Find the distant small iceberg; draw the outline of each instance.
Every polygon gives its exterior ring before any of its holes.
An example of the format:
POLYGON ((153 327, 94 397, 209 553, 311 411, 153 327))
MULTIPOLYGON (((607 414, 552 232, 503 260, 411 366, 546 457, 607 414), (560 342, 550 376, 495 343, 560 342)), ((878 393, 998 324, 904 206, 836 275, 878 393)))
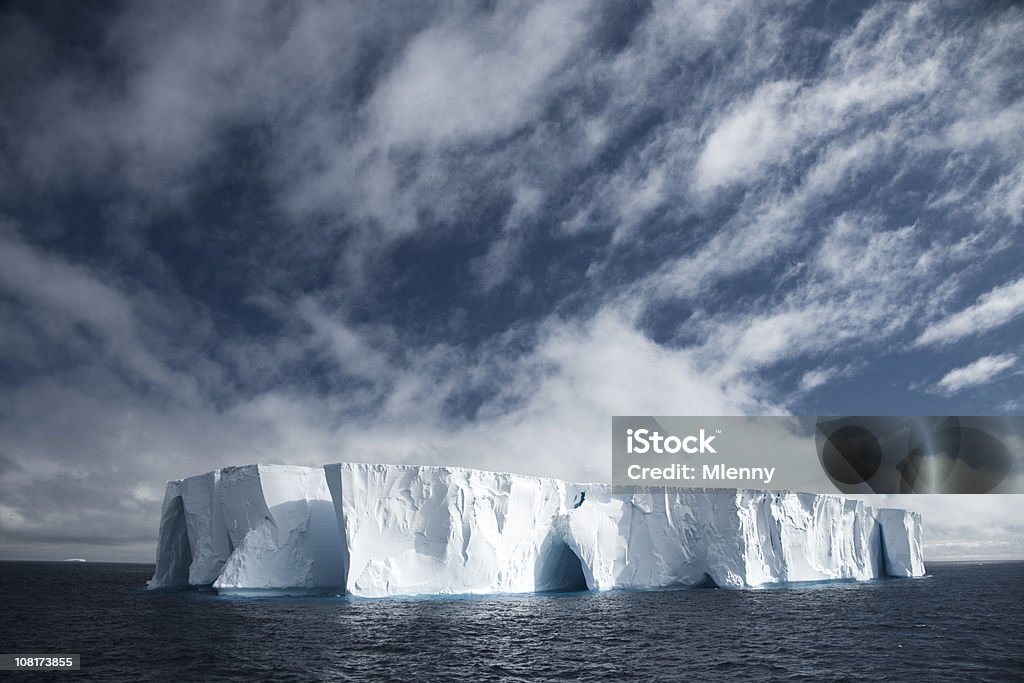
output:
POLYGON ((87 562, 87 560, 82 558, 67 558, 63 561, 68 562, 78 562, 82 563, 87 562))

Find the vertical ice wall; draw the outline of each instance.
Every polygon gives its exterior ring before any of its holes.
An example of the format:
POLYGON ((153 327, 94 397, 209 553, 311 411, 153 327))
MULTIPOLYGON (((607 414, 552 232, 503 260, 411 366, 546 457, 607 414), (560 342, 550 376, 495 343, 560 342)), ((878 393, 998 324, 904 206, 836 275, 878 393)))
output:
POLYGON ((911 577, 922 576, 925 572, 922 549, 922 526, 919 514, 897 509, 882 509, 877 511, 880 530, 884 537, 884 547, 887 575, 895 577, 911 577))
POLYGON ((182 495, 182 480, 172 480, 167 483, 159 528, 155 573, 148 585, 153 588, 190 585, 190 568, 192 561, 182 495))
POLYGON ((221 592, 294 588, 310 589, 343 586, 342 545, 333 506, 323 469, 293 466, 253 465, 223 470, 221 500, 224 519, 236 549, 226 563, 223 572, 212 585, 221 592))
POLYGON ((161 523, 156 570, 150 588, 189 585, 210 585, 222 592, 253 590, 304 589, 343 587, 342 541, 323 468, 271 465, 246 465, 168 483, 161 523))
MULTIPOLYGON (((599 589, 692 586, 710 582, 723 587, 747 587, 783 583, 834 580, 863 580, 881 576, 881 548, 875 511, 858 501, 812 494, 711 490, 703 491, 675 490, 626 496, 612 494, 610 486, 590 487, 588 506, 569 511, 561 522, 567 542, 581 558, 591 586, 599 589)), ((922 576, 919 547, 902 555, 919 558, 915 569, 895 575, 922 576)), ((908 528, 919 532, 919 521, 909 517, 908 528)), ((888 511, 895 525, 903 511, 888 511)))
POLYGON ((356 595, 377 596, 401 593, 478 593, 539 591, 569 588, 582 583, 578 559, 570 553, 552 523, 577 492, 578 486, 555 480, 459 468, 416 466, 393 466, 345 463, 325 466, 340 526, 347 541, 347 591, 356 595))
POLYGON ((219 591, 282 590, 328 590, 366 596, 430 593, 467 593, 717 585, 738 588, 807 581, 862 580, 883 576, 922 576, 920 516, 900 510, 879 510, 837 496, 729 490, 675 490, 627 495, 615 494, 609 485, 574 484, 558 480, 459 468, 341 463, 318 468, 266 465, 236 467, 168 483, 161 518, 156 570, 150 586, 211 585, 219 591))
POLYGON ((227 561, 233 550, 220 508, 220 495, 221 471, 215 471, 206 474, 185 479, 181 483, 181 494, 192 561, 189 570, 189 583, 193 585, 211 584, 220 576, 227 561))

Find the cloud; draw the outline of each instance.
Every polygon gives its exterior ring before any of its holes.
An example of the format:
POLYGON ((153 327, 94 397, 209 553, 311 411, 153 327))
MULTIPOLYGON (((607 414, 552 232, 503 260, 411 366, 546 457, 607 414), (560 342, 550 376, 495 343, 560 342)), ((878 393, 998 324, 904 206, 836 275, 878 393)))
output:
POLYGON ((417 34, 404 51, 402 60, 376 88, 370 107, 374 128, 384 145, 459 143, 508 133, 536 118, 547 94, 544 82, 553 76, 585 32, 586 3, 573 0, 538 4, 523 10, 513 3, 499 5, 482 22, 473 16, 455 18, 417 34))
MULTIPOLYGON (((946 135, 947 128, 977 129, 994 120, 1016 119, 1017 104, 994 99, 989 89, 980 87, 1007 77, 1005 43, 997 41, 991 50, 967 51, 960 39, 948 35, 930 3, 909 8, 880 4, 867 9, 853 30, 831 43, 821 73, 802 78, 768 79, 752 90, 735 83, 742 96, 713 101, 703 136, 683 135, 678 128, 664 137, 661 155, 678 186, 694 188, 689 198, 697 206, 716 207, 720 201, 739 203, 737 211, 714 233, 692 235, 691 247, 675 259, 666 259, 648 282, 659 297, 699 297, 714 290, 717 284, 770 266, 781 258, 797 259, 819 236, 822 222, 815 217, 839 205, 849 212, 852 203, 864 213, 877 209, 872 197, 885 195, 886 185, 900 183, 909 169, 936 163, 938 185, 982 182, 957 165, 956 159, 981 145, 977 139, 946 135), (872 169, 889 168, 889 174, 879 178, 872 169), (699 144, 700 155, 694 159, 691 148, 699 144), (956 101, 954 109, 942 103, 956 101), (935 49, 917 49, 926 44, 935 49)), ((1016 160, 1000 164, 1005 176, 973 209, 975 213, 1012 214, 1016 160)), ((929 231, 952 243, 965 237, 939 219, 906 215, 906 224, 927 220, 929 231)), ((998 224, 986 230, 986 240, 994 252, 1007 247, 1008 231, 998 224)), ((1001 33, 1022 19, 1015 12, 1004 21, 977 26, 979 33, 1001 33)), ((1014 135, 999 132, 992 135, 1013 149, 1023 148, 1014 135)), ((723 84, 714 94, 733 91, 723 84)))
MULTIPOLYGON (((985 211, 987 215, 997 219, 1004 217, 1016 225, 1024 224, 1024 163, 1021 163, 1014 169, 1003 175, 987 194, 985 205, 985 211)), ((1024 116, 1021 116, 1022 123, 1024 123, 1024 116)))
POLYGON ((755 387, 739 380, 723 383, 702 372, 694 355, 686 351, 669 352, 652 343, 619 312, 609 308, 584 321, 548 318, 529 334, 534 339, 526 353, 514 351, 523 340, 497 341, 474 354, 448 347, 406 349, 413 362, 398 364, 381 374, 382 407, 350 421, 330 419, 331 406, 299 396, 266 395, 237 410, 248 419, 253 414, 276 425, 263 440, 268 449, 292 453, 305 452, 312 462, 330 460, 336 451, 351 459, 390 462, 452 463, 564 477, 605 480, 609 463, 600 453, 611 416, 629 410, 668 410, 674 414, 735 414, 739 412, 776 412, 780 409, 755 397, 755 387))
MULTIPOLYGON (((13 234, 0 236, 0 290, 19 302, 25 312, 32 334, 36 336, 32 349, 22 349, 29 357, 23 359, 39 365, 46 361, 37 355, 42 347, 40 336, 65 343, 74 338, 85 340, 77 325, 102 338, 101 349, 140 378, 158 385, 188 391, 191 387, 191 379, 175 372, 157 355, 149 351, 140 338, 141 331, 134 302, 117 287, 105 282, 83 266, 50 256, 27 244, 13 234)), ((18 333, 17 327, 11 324, 0 336, 6 341, 18 333)))
POLYGON ((976 303, 956 313, 928 325, 925 329, 914 341, 914 346, 941 345, 950 344, 969 336, 982 334, 1005 324, 1024 313, 1024 278, 998 286, 980 296, 976 303))
POLYGON ((297 311, 302 320, 309 324, 316 339, 325 346, 328 354, 332 356, 341 372, 359 377, 374 379, 386 378, 390 373, 388 356, 378 343, 365 333, 361 333, 345 323, 330 316, 313 300, 307 298, 299 301, 297 305, 297 311))
POLYGON ((824 385, 838 374, 838 368, 818 368, 805 372, 802 376, 799 382, 799 389, 802 391, 810 391, 824 385))
POLYGON ((849 131, 854 132, 864 120, 881 112, 906 105, 940 87, 947 66, 943 60, 950 47, 941 41, 933 52, 908 49, 907 36, 931 30, 925 15, 918 12, 892 13, 890 8, 877 6, 867 10, 854 31, 832 44, 824 78, 807 82, 784 80, 770 82, 760 86, 748 100, 730 109, 708 136, 695 168, 697 190, 706 193, 737 182, 756 183, 773 164, 788 164, 824 139, 849 131))
POLYGON ((803 263, 794 283, 786 287, 784 296, 763 295, 736 313, 720 313, 694 323, 704 334, 703 356, 724 375, 737 376, 799 358, 814 358, 816 354, 884 346, 918 317, 930 311, 935 301, 948 296, 953 283, 947 278, 940 281, 939 274, 950 271, 970 257, 956 245, 934 243, 928 247, 918 226, 880 230, 875 216, 848 214, 838 217, 803 263))
POLYGON ((1013 354, 1002 354, 983 357, 965 366, 950 371, 937 382, 936 388, 947 394, 954 394, 966 389, 985 385, 1017 364, 1019 358, 1013 354))
POLYGON ((698 190, 708 191, 758 173, 764 165, 774 160, 785 158, 787 152, 800 136, 796 127, 784 127, 784 122, 790 118, 780 111, 781 107, 791 101, 798 87, 797 83, 784 81, 769 84, 759 89, 750 100, 729 115, 711 134, 697 162, 696 173, 698 190))

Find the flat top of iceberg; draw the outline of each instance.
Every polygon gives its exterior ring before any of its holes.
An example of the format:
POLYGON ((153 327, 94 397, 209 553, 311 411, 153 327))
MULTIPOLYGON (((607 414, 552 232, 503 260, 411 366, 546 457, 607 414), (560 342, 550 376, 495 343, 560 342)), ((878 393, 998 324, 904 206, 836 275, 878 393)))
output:
MULTIPOLYGON (((438 465, 407 463, 388 463, 357 461, 338 461, 319 465, 305 465, 258 462, 249 464, 227 466, 215 472, 233 472, 250 469, 257 470, 261 468, 286 470, 291 469, 300 470, 336 467, 345 469, 381 471, 396 470, 407 471, 414 470, 418 472, 478 474, 509 477, 541 483, 558 482, 576 487, 595 488, 625 497, 637 494, 642 495, 667 491, 727 495, 757 495, 769 491, 765 489, 693 487, 649 487, 637 486, 627 490, 613 492, 613 483, 577 481, 551 476, 545 476, 456 465, 438 465)), ((779 489, 771 492, 785 493, 837 500, 858 500, 839 493, 808 493, 779 489)), ((880 507, 864 503, 866 507, 878 511, 906 512, 901 508, 880 507)), ((169 484, 209 475, 211 471, 167 481, 169 484)))

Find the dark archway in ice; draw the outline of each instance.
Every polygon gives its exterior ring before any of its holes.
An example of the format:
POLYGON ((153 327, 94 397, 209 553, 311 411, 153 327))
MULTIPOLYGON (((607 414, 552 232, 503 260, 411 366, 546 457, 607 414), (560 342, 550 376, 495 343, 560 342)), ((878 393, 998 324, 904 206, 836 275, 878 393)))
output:
POLYGON ((541 592, 558 592, 585 591, 589 589, 581 561, 575 552, 563 541, 559 539, 552 542, 547 552, 541 557, 536 569, 536 591, 541 592))

